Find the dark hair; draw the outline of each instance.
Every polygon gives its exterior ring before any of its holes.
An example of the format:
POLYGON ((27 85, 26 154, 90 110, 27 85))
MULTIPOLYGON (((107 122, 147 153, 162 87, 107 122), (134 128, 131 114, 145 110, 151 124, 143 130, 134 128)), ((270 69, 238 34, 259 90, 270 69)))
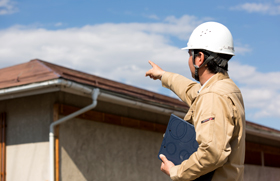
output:
MULTIPOLYGON (((214 59, 210 60, 206 65, 207 65, 207 69, 212 73, 216 74, 217 73, 221 73, 226 74, 228 70, 228 66, 227 62, 225 66, 219 66, 214 60, 214 59)), ((212 52, 204 50, 199 49, 195 49, 194 51, 194 55, 197 56, 199 52, 202 52, 204 55, 204 61, 209 57, 212 52)), ((232 55, 222 54, 216 54, 219 56, 217 57, 225 60, 228 61, 232 58, 232 55)))

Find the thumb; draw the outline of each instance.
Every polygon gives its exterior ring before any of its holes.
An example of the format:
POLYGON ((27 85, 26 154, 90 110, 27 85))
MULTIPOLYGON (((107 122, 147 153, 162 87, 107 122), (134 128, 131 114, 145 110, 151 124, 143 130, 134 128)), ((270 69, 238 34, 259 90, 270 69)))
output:
POLYGON ((161 160, 163 161, 161 162, 165 162, 164 163, 168 161, 166 157, 164 156, 166 155, 161 154, 159 155, 161 160))

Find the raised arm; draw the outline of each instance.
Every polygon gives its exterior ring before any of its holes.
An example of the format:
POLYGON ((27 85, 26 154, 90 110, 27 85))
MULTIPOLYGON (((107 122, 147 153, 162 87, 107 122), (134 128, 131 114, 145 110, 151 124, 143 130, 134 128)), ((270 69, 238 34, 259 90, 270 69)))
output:
POLYGON ((196 96, 197 96, 197 92, 201 86, 200 85, 200 84, 193 81, 181 75, 169 72, 167 72, 163 70, 156 64, 151 61, 149 61, 149 62, 153 68, 146 72, 146 76, 148 76, 153 79, 156 80, 158 79, 162 81, 162 86, 167 88, 173 91, 181 100, 189 105, 191 105, 191 103, 196 96))

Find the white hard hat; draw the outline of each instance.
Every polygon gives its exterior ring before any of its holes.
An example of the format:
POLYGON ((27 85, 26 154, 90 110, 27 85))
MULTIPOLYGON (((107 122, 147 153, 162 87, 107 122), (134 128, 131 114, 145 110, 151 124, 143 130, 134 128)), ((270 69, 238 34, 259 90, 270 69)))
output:
POLYGON ((207 22, 200 25, 196 28, 195 28, 190 37, 188 42, 187 47, 183 48, 184 49, 202 49, 210 51, 216 53, 226 54, 230 55, 234 55, 234 50, 233 39, 231 33, 228 29, 228 28, 221 24, 216 22, 207 22))

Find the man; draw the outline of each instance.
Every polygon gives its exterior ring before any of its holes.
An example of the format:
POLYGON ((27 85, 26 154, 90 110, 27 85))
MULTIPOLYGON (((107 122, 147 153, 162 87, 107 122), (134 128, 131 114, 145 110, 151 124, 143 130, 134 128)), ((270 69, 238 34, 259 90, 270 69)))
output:
POLYGON ((162 161, 161 170, 168 175, 175 181, 199 180, 203 180, 206 175, 209 180, 217 181, 238 180, 243 180, 244 168, 245 146, 245 117, 244 106, 241 92, 235 84, 229 77, 227 73, 228 61, 234 54, 233 42, 231 33, 224 25, 214 22, 208 22, 200 25, 194 30, 189 39, 188 46, 183 49, 188 49, 189 55, 189 67, 193 77, 201 83, 194 82, 180 75, 174 73, 166 72, 157 65, 149 61, 153 68, 146 72, 146 75, 155 80, 160 78, 163 86, 170 89, 174 92, 186 103, 190 106, 189 110, 184 119, 194 125, 196 132, 196 139, 199 145, 198 149, 186 160, 176 166, 163 155, 160 155, 162 161))

